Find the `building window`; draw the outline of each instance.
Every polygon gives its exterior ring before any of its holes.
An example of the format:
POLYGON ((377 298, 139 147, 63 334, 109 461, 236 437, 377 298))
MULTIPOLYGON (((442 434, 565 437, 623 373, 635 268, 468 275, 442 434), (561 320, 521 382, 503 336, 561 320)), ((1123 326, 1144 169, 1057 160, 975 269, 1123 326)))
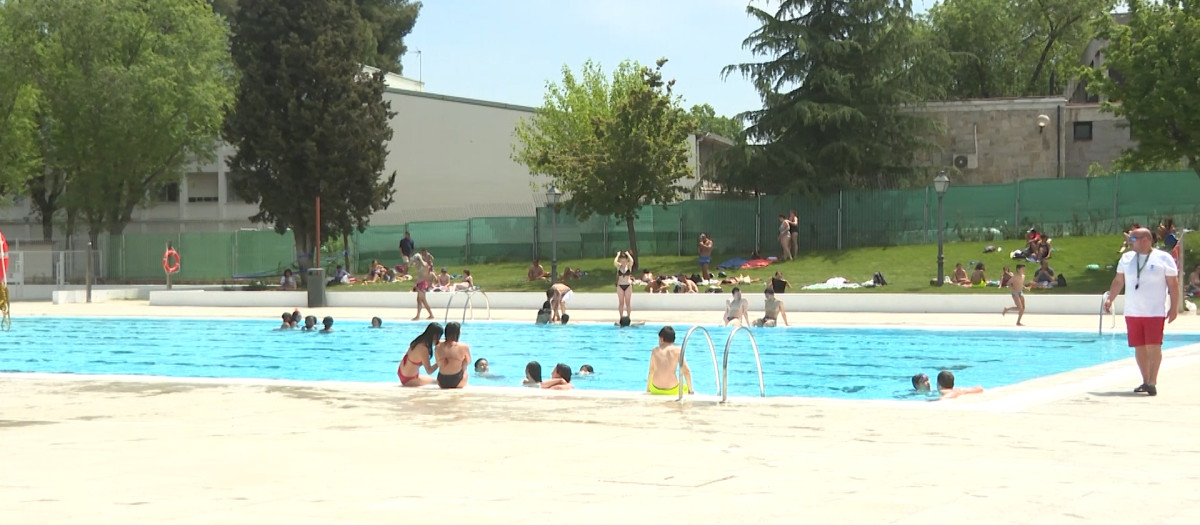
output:
POLYGON ((179 202, 179 189, 180 191, 179 183, 172 182, 166 184, 160 188, 158 198, 162 202, 179 202))
POLYGON ((1093 122, 1075 122, 1073 126, 1074 128, 1074 141, 1091 141, 1093 138, 1093 122))

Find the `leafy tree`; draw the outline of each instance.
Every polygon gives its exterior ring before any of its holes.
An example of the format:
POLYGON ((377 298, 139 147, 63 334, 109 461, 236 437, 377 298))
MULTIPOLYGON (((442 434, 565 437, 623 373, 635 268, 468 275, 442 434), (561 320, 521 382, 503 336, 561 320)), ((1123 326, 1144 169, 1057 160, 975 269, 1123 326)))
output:
POLYGON ((561 206, 583 221, 594 214, 616 217, 625 222, 636 267, 637 249, 634 221, 643 205, 673 203, 685 189, 678 185, 679 180, 691 174, 686 138, 695 131, 695 122, 680 106, 680 98, 672 93, 674 81, 663 81, 662 69, 667 59, 660 59, 654 69, 625 61, 614 71, 610 83, 598 65, 590 61, 585 63, 578 78, 564 66, 562 85, 548 84, 543 105, 535 116, 520 122, 515 130, 520 144, 514 147, 513 159, 527 166, 533 174, 551 176, 554 184, 568 196, 561 206))
MULTIPOLYGON (((222 108, 231 93, 225 31, 205 4, 188 0, 111 0, 99 3, 68 0, 11 1, 7 3, 21 19, 20 29, 30 52, 32 77, 40 97, 39 122, 45 171, 29 185, 33 193, 45 189, 54 199, 36 203, 60 203, 87 225, 88 235, 94 243, 101 232, 120 234, 137 206, 146 202, 149 194, 160 185, 177 179, 189 157, 205 158, 211 154, 222 117, 222 108), (56 183, 51 190, 42 183, 54 176, 56 183)), ((57 210, 41 209, 44 226, 57 210)))
POLYGON ((0 197, 19 193, 23 188, 25 181, 34 174, 40 161, 37 151, 37 129, 34 119, 37 93, 29 82, 29 77, 15 32, 15 21, 8 6, 0 1, 0 197))
POLYGON ((1113 0, 945 0, 930 8, 928 17, 936 49, 944 50, 953 56, 950 67, 941 71, 949 99, 1052 95, 1061 95, 1078 64, 1080 55, 1092 39, 1099 24, 1105 20, 1114 4, 1113 0))
POLYGON ((922 69, 914 66, 923 60, 908 0, 866 0, 851 2, 828 0, 783 0, 774 14, 750 5, 746 10, 762 24, 742 44, 766 61, 727 66, 723 74, 739 73, 751 79, 763 98, 764 108, 744 114, 748 121, 746 151, 733 154, 737 164, 762 170, 755 178, 757 187, 769 187, 782 193, 818 194, 844 188, 901 186, 922 173, 911 166, 915 153, 931 145, 925 138, 933 123, 904 107, 923 100, 922 69))
POLYGON ((689 113, 696 123, 698 133, 712 133, 731 140, 737 141, 742 134, 744 127, 741 120, 735 117, 717 116, 715 110, 710 104, 692 105, 689 113))
POLYGON ((373 212, 387 208, 393 201, 395 173, 381 180, 392 130, 388 121, 395 115, 383 98, 383 73, 370 76, 361 72, 357 59, 363 43, 362 34, 354 30, 362 24, 352 0, 314 0, 299 6, 287 0, 261 0, 243 4, 232 20, 232 56, 242 78, 235 105, 225 121, 224 136, 238 151, 228 163, 237 193, 249 203, 258 202, 259 210, 250 220, 271 224, 281 234, 291 228, 302 270, 312 266, 312 256, 321 243, 353 229, 364 231, 373 212), (320 239, 317 235, 316 199, 320 199, 320 239))
MULTIPOLYGON (((408 0, 353 0, 359 14, 360 23, 356 30, 361 38, 361 47, 358 59, 362 63, 384 71, 398 74, 402 73, 401 57, 408 51, 403 40, 413 29, 422 4, 408 0)), ((208 0, 216 13, 230 19, 236 16, 240 0, 208 0)))
POLYGON ((1088 68, 1083 72, 1090 90, 1105 96, 1102 109, 1127 119, 1137 144, 1122 154, 1121 164, 1137 166, 1169 166, 1185 158, 1189 166, 1200 175, 1200 103, 1196 98, 1200 85, 1196 72, 1200 65, 1200 4, 1178 0, 1155 2, 1129 0, 1130 18, 1127 25, 1110 24, 1101 35, 1110 42, 1104 50, 1104 69, 1088 68))

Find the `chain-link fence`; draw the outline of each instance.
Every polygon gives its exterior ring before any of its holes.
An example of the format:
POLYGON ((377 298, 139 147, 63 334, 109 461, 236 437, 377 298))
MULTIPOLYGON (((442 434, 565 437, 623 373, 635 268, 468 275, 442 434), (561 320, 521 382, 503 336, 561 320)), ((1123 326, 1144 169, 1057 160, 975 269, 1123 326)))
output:
MULTIPOLYGON (((745 199, 698 200, 643 208, 633 223, 640 254, 694 254, 698 235, 703 231, 715 240, 717 253, 747 255, 757 249, 768 255, 777 252, 778 215, 795 209, 800 219, 800 248, 808 250, 837 250, 857 247, 928 243, 936 240, 938 197, 932 188, 911 190, 845 191, 815 199, 767 196, 745 199)), ((987 240, 1019 237, 1032 225, 1052 236, 1117 233, 1133 222, 1154 226, 1164 217, 1173 217, 1179 228, 1200 228, 1200 177, 1190 172, 1124 174, 1111 177, 1079 179, 1036 179, 1001 185, 950 187, 943 200, 944 227, 947 240, 987 240)), ((429 248, 439 266, 504 261, 548 260, 553 245, 560 260, 605 257, 629 246, 628 225, 611 217, 592 217, 584 221, 544 207, 533 217, 480 217, 457 220, 373 226, 348 238, 344 253, 324 253, 321 261, 333 265, 349 258, 351 271, 364 274, 371 259, 395 265, 401 257, 397 246, 405 231, 410 231, 417 247, 429 248)), ((169 244, 182 256, 177 282, 270 278, 298 265, 292 235, 254 229, 223 233, 129 234, 107 237, 92 265, 99 278, 117 282, 160 281, 163 277, 162 257, 169 244)), ((87 266, 85 251, 22 255, 25 282, 81 282, 87 266)))

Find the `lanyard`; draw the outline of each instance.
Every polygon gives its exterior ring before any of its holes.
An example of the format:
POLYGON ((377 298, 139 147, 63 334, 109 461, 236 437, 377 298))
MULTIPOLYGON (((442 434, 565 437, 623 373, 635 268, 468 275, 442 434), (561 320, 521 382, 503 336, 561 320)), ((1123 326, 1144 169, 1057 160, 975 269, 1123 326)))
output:
POLYGON ((1145 262, 1142 262, 1140 258, 1140 254, 1135 253, 1135 257, 1136 275, 1137 281, 1135 284, 1135 290, 1140 289, 1140 275, 1143 269, 1148 262, 1151 254, 1147 254, 1145 262))

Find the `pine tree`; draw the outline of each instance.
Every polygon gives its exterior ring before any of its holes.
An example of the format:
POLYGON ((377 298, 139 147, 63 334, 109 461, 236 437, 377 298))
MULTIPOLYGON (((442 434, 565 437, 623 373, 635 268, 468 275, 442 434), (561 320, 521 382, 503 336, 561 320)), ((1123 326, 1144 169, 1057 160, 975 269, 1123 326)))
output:
POLYGON ((910 110, 922 97, 920 57, 909 0, 783 0, 774 14, 749 5, 746 10, 763 24, 742 43, 767 61, 727 66, 725 74, 737 72, 751 79, 759 91, 765 107, 744 115, 749 121, 747 145, 726 157, 733 165, 726 173, 741 173, 739 184, 778 193, 816 194, 844 188, 894 187, 906 184, 922 171, 911 166, 917 153, 929 143, 924 137, 933 124, 910 110), (745 175, 748 170, 757 173, 752 179, 745 175))
POLYGON ((260 211, 249 219, 271 224, 279 234, 292 229, 301 269, 307 269, 321 243, 354 229, 365 230, 372 212, 387 208, 393 201, 395 173, 381 180, 392 131, 388 121, 394 114, 383 98, 383 74, 367 75, 362 72, 359 60, 364 38, 356 29, 361 23, 353 0, 314 0, 300 4, 283 0, 260 0, 243 4, 231 21, 233 58, 242 78, 235 106, 225 121, 224 136, 238 151, 229 162, 235 190, 248 202, 258 202, 260 211), (316 235, 318 197, 320 201, 320 239, 316 235))

